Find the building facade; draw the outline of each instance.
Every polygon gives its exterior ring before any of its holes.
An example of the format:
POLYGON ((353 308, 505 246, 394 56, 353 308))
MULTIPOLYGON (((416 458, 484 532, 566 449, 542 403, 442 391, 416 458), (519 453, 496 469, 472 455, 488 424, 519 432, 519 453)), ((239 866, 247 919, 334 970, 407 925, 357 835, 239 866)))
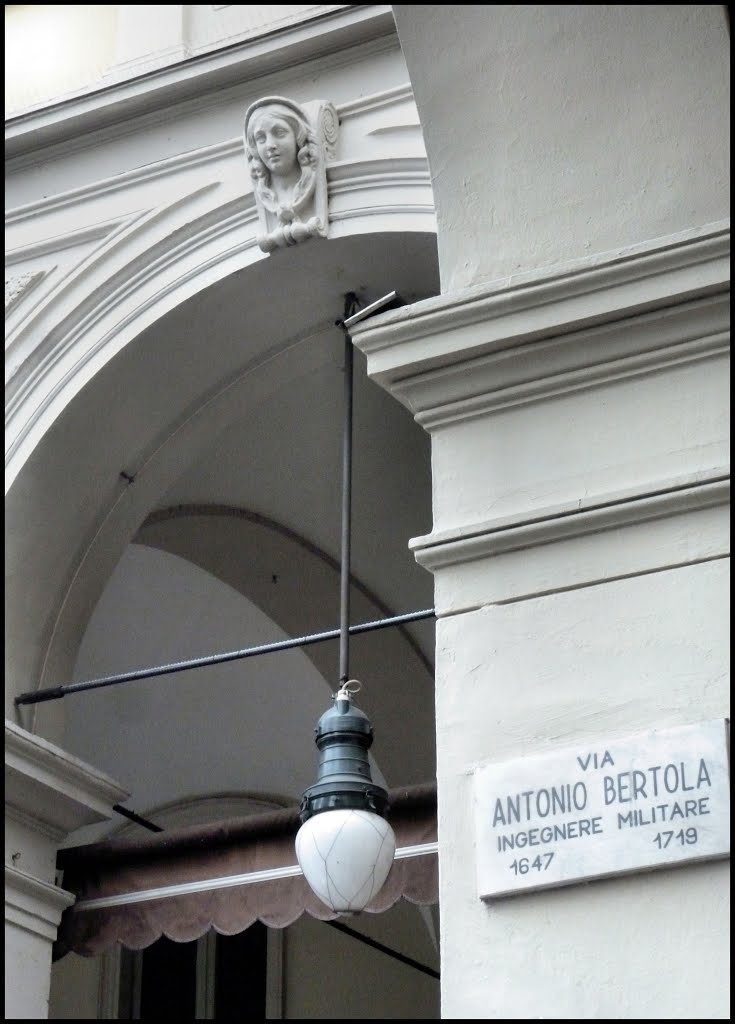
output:
MULTIPOLYGON (((726 728, 729 712, 729 25, 725 6, 506 5, 118 6, 70 8, 50 26, 40 8, 8 5, 5 26, 13 63, 6 136, 6 1013, 12 1019, 140 1016, 142 957, 118 950, 51 961, 58 924, 75 897, 57 874, 57 850, 135 831, 112 808, 125 805, 168 830, 294 806, 316 770, 312 728, 335 686, 336 656, 330 644, 37 702, 17 703, 24 693, 328 630, 338 623, 342 334, 335 325, 352 293, 363 306, 395 290, 401 302, 356 327, 352 611, 356 623, 432 608, 436 618, 354 639, 352 668, 375 729, 374 770, 390 789, 437 782, 438 907, 405 901, 352 922, 373 947, 306 915, 267 940, 263 1012, 269 1017, 674 1019, 729 1018, 728 851, 706 846, 623 870, 603 852, 556 884, 489 897, 478 874, 487 838, 480 828, 484 772, 507 764, 510 789, 528 765, 574 751, 600 782, 630 736, 726 728), (286 200, 272 183, 263 191, 246 125, 259 108, 304 114, 312 132, 286 200)), ((197 1017, 214 1016, 212 938, 192 948, 197 1017)), ((722 829, 726 805, 712 802, 688 828, 722 829)))

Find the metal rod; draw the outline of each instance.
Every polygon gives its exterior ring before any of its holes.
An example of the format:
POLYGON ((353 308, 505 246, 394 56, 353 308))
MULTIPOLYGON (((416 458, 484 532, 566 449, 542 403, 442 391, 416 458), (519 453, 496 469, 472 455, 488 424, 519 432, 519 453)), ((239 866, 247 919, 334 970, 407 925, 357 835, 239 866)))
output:
POLYGON ((343 412, 341 546, 340 601, 340 636, 339 675, 340 683, 345 684, 349 678, 349 649, 351 526, 353 403, 354 382, 353 365, 353 345, 349 328, 398 300, 397 292, 393 291, 360 310, 357 295, 353 292, 345 293, 344 318, 335 322, 344 331, 344 389, 343 412))
MULTIPOLYGON (((136 670, 91 680, 23 693, 14 699, 16 705, 33 704, 62 698, 69 694, 208 666, 309 645, 339 638, 341 629, 333 629, 324 632, 239 650, 206 656, 192 660, 136 670)), ((349 628, 349 634, 354 635, 435 617, 434 608, 412 612, 389 618, 354 625, 349 628)))
MULTIPOLYGON (((384 310, 391 304, 402 302, 396 291, 392 291, 379 299, 363 308, 356 311, 349 315, 349 311, 346 311, 344 323, 345 328, 349 329, 354 325, 382 310, 384 310)), ((349 293, 351 297, 355 293, 349 293)))
POLYGON ((325 923, 338 930, 388 955, 393 958, 414 968, 436 979, 440 979, 440 975, 438 971, 428 967, 415 960, 388 947, 365 935, 339 922, 333 921, 326 921, 325 923))
MULTIPOLYGON (((352 442, 353 372, 353 349, 351 336, 344 326, 344 382, 342 474, 341 547, 339 680, 343 685, 349 678, 349 643, 350 587, 351 528, 352 442)), ((345 316, 351 313, 355 303, 355 296, 350 294, 346 298, 345 316)))
POLYGON ((159 833, 165 830, 154 823, 130 810, 125 808, 119 804, 113 804, 112 810, 132 821, 153 832, 159 833))

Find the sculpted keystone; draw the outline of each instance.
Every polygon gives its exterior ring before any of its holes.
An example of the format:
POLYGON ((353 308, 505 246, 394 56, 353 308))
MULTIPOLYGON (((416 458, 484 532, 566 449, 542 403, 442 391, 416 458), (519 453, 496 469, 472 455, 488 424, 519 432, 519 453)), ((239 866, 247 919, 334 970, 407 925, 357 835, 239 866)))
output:
POLYGON ((255 101, 246 112, 244 128, 245 149, 253 185, 261 232, 258 238, 259 247, 267 253, 317 237, 326 237, 328 229, 328 202, 326 172, 326 161, 334 157, 339 118, 333 105, 319 100, 300 105, 285 97, 269 96, 255 101))

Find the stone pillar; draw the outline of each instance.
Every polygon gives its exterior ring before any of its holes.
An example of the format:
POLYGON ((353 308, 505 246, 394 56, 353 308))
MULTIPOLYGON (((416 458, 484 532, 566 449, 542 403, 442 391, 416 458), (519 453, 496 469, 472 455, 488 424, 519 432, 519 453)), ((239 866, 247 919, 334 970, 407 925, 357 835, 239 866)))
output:
POLYGON ((73 902, 74 896, 57 884, 55 866, 57 850, 63 839, 78 828, 112 818, 111 805, 125 801, 129 795, 111 779, 51 744, 5 720, 5 1012, 8 1019, 47 1019, 52 949, 63 910, 73 902))
POLYGON ((418 561, 434 574, 437 617, 436 706, 443 1017, 452 1019, 507 1018, 715 1018, 727 1013, 729 959, 720 952, 727 933, 727 861, 665 869, 483 903, 477 892, 473 774, 478 767, 572 746, 593 750, 609 736, 727 717, 729 496, 728 431, 729 230, 689 232, 617 254, 493 282, 390 312, 355 329, 355 342, 368 358, 368 373, 408 407, 432 437, 434 530, 411 542, 418 561))

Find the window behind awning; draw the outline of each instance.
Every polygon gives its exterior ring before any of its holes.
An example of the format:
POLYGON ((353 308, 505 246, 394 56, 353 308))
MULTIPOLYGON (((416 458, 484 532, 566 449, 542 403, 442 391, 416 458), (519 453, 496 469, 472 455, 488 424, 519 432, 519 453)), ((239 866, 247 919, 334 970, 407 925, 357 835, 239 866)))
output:
MULTIPOLYGON (((98 955, 119 943, 131 949, 142 949, 163 935, 184 943, 197 938, 213 927, 224 935, 245 931, 256 919, 273 928, 285 928, 305 912, 325 922, 339 917, 314 895, 300 872, 293 843, 301 821, 297 807, 240 818, 145 835, 138 839, 116 839, 58 851, 57 866, 63 873, 63 888, 74 893, 78 901, 63 914, 54 951, 54 960, 72 951, 84 956, 98 955)), ((396 836, 396 856, 386 883, 366 912, 382 913, 402 898, 422 906, 438 902, 436 784, 391 789, 388 817, 396 836)))

